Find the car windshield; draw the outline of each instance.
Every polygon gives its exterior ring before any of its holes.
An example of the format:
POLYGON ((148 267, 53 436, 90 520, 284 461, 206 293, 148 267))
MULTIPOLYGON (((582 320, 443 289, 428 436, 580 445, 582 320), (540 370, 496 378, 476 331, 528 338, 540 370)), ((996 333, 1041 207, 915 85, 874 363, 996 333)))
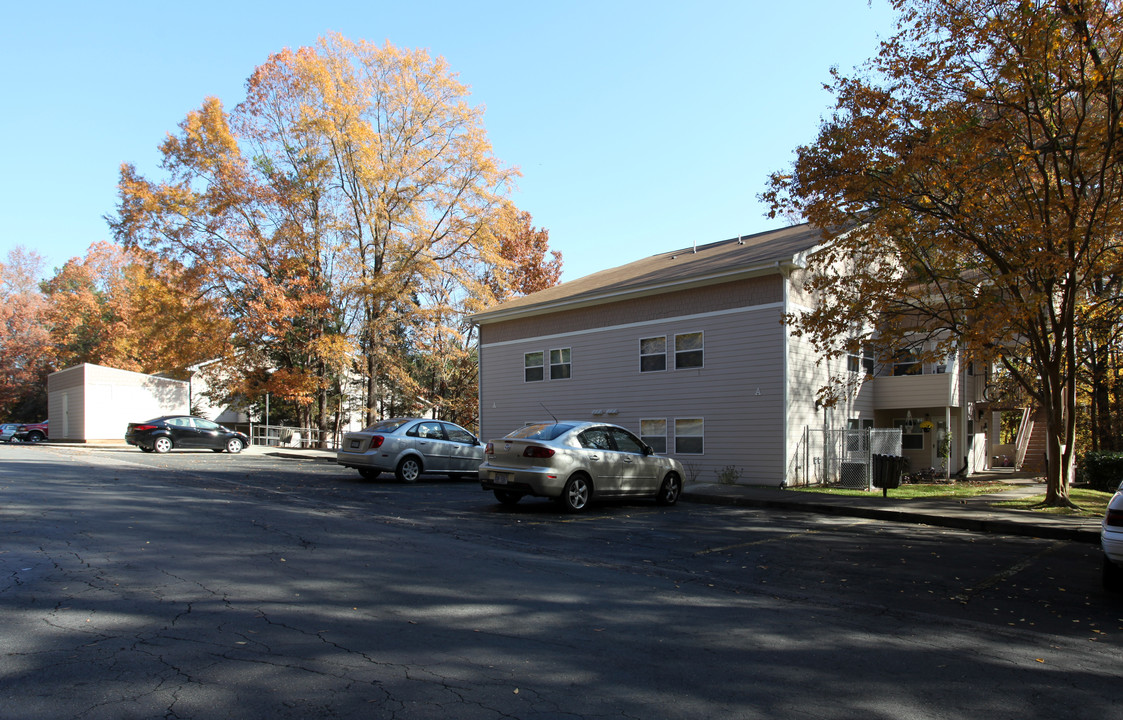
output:
POLYGON ((558 423, 556 424, 540 424, 530 425, 510 433, 507 437, 548 441, 553 440, 575 427, 573 424, 558 423))
POLYGON ((407 418, 397 418, 384 420, 377 423, 366 428, 363 432, 393 432, 411 420, 407 418))

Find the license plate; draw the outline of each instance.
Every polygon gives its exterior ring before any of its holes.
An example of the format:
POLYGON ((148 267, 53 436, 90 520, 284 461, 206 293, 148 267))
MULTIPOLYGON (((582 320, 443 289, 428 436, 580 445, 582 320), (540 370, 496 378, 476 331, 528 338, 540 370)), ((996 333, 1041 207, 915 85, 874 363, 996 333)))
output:
POLYGON ((354 440, 354 439, 350 441, 350 448, 353 449, 357 449, 361 446, 361 441, 359 440, 354 440))
POLYGON ((493 478, 493 483, 499 485, 504 485, 508 483, 509 479, 509 473, 496 473, 493 478))

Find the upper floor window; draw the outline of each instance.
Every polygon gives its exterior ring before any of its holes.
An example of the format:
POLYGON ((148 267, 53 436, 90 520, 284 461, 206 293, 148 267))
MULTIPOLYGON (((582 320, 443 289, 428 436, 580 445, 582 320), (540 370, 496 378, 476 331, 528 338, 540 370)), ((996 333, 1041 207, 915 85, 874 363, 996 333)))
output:
POLYGON ((704 368, 703 355, 704 344, 702 332, 675 334, 675 369, 704 368))
POLYGON ((957 356, 957 349, 952 349, 942 363, 936 364, 934 367, 934 373, 941 374, 949 372, 954 368, 957 356))
POLYGON ((571 352, 570 348, 550 350, 550 380, 570 378, 571 374, 571 352))
POLYGON ((847 368, 849 372, 854 373, 862 372, 867 375, 874 375, 874 358, 871 352, 867 349, 863 349, 857 352, 848 353, 847 358, 847 368))
POLYGON ((897 376, 922 374, 922 365, 911 351, 901 351, 896 354, 893 364, 893 375, 897 376))
POLYGON ((527 382, 540 381, 544 379, 544 353, 540 351, 538 352, 526 353, 524 356, 524 380, 527 382))
POLYGON ((667 359, 666 336, 661 337, 645 338, 640 339, 640 368, 641 372, 665 371, 667 367, 667 359))

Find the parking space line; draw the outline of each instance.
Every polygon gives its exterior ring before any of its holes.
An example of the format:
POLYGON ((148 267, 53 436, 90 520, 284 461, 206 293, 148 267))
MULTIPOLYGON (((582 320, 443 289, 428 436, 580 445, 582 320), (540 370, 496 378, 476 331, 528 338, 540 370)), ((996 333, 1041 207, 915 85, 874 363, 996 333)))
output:
POLYGON ((953 596, 958 601, 965 604, 970 601, 972 594, 986 590, 1014 576, 1031 565, 1042 557, 1068 544, 1064 541, 1055 541, 1044 549, 987 578, 973 587, 965 588, 963 593, 953 596))

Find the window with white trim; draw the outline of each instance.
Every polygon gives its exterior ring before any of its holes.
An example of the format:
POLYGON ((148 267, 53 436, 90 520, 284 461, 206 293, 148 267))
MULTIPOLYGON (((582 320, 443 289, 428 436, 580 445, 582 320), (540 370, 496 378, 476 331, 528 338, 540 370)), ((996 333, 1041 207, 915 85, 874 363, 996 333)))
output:
POLYGON ((675 369, 704 368, 704 345, 702 332, 675 334, 675 369))
POLYGON ((527 382, 542 381, 544 378, 544 353, 540 351, 524 354, 524 380, 527 382))
POLYGON ((851 352, 847 354, 847 367, 849 372, 854 373, 862 372, 866 375, 874 375, 874 358, 871 352, 864 348, 856 352, 851 352))
POLYGON ((550 380, 565 379, 571 377, 571 348, 564 348, 550 350, 550 380))
POLYGON ((667 452, 667 423, 666 419, 640 419, 640 438, 657 453, 664 454, 667 452))
POLYGON ((667 366, 667 347, 666 336, 646 338, 640 338, 640 372, 646 372, 666 371, 667 366))
POLYGON ((704 454, 704 419, 678 419, 674 420, 675 444, 675 454, 704 454))

